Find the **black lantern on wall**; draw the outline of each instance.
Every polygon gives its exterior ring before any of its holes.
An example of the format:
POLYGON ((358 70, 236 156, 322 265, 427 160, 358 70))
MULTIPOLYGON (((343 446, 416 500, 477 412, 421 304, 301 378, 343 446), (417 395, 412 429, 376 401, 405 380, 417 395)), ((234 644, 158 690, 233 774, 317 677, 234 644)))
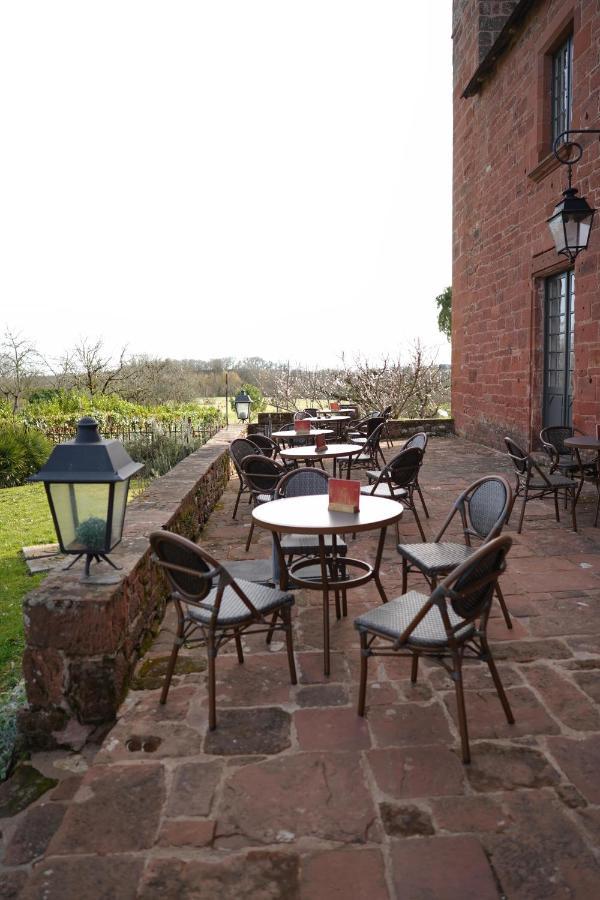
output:
POLYGON ((574 130, 564 132, 555 139, 553 150, 555 157, 563 164, 568 166, 568 187, 563 193, 563 198, 556 206, 551 216, 547 221, 557 252, 573 262, 581 251, 587 249, 595 212, 584 197, 577 197, 578 190, 572 187, 572 166, 580 160, 584 150, 579 143, 569 141, 568 136, 572 134, 592 133, 599 134, 600 130, 593 129, 574 130), (564 159, 560 154, 560 148, 567 148, 569 155, 564 159))
POLYGON ((120 441, 101 438, 97 423, 93 418, 85 417, 79 421, 75 439, 56 446, 44 466, 28 480, 44 483, 61 551, 66 554, 75 554, 76 558, 67 568, 74 564, 81 556, 86 556, 85 575, 89 576, 91 559, 107 561, 113 568, 117 568, 107 555, 121 540, 130 478, 144 466, 131 459, 120 441))
POLYGON ((240 390, 240 392, 236 395, 234 403, 239 421, 245 421, 249 419, 250 413, 250 407, 252 402, 250 397, 244 390, 240 390))

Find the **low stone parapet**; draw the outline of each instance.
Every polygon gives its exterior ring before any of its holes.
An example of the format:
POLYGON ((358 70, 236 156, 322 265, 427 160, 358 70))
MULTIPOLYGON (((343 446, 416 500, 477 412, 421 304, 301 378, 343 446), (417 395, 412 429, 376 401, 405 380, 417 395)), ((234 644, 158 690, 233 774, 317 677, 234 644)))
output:
MULTIPOLYGON (((454 419, 450 417, 439 417, 435 418, 404 419, 389 420, 387 426, 389 436, 394 439, 407 438, 418 432, 423 431, 432 436, 445 436, 455 434, 454 419)), ((293 413, 287 412, 280 412, 276 413, 258 413, 257 422, 248 426, 248 433, 257 432, 263 433, 269 429, 276 430, 283 425, 293 421, 293 413)))
MULTIPOLYGON (((243 431, 242 426, 236 425, 225 429, 159 479, 128 505, 122 542, 110 556, 121 569, 121 578, 118 584, 95 584, 81 581, 82 565, 76 564, 71 570, 52 573, 24 599, 25 645, 23 668, 29 706, 21 712, 19 722, 21 733, 29 747, 50 749, 56 746, 81 744, 93 730, 112 721, 125 694, 135 665, 164 616, 167 591, 163 576, 151 562, 148 535, 162 527, 196 540, 229 480, 229 443, 243 431)), ((102 564, 96 571, 104 572, 102 564)))

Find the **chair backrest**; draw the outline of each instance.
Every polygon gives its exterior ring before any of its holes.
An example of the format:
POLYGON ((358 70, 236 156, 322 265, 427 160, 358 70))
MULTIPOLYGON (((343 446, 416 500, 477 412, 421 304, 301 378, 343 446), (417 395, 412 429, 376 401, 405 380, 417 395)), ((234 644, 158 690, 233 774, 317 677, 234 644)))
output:
MULTIPOLYGON (((485 612, 484 623, 485 624, 498 578, 506 568, 505 558, 512 543, 510 536, 501 536, 483 545, 451 573, 442 580, 436 589, 432 592, 431 599, 436 602, 443 598, 449 601, 454 612, 463 619, 470 620, 481 617, 485 612)), ((459 623, 453 630, 461 628, 459 623)))
POLYGON ((471 485, 460 495, 455 505, 461 512, 467 544, 470 536, 475 536, 485 542, 497 537, 501 532, 506 522, 512 506, 512 490, 508 482, 501 476, 488 476, 478 480, 471 485))
POLYGON ((279 483, 277 489, 277 496, 281 498, 324 494, 328 494, 328 485, 329 477, 327 473, 319 469, 304 467, 290 471, 284 476, 279 483))
POLYGON ((316 417, 319 411, 315 408, 306 408, 305 407, 304 412, 308 417, 316 417))
POLYGON ((382 410, 381 415, 386 420, 390 418, 392 413, 392 407, 393 406, 389 405, 382 410))
POLYGON ((309 417, 306 411, 300 412, 301 411, 294 413, 294 421, 296 421, 305 419, 309 417))
POLYGON ((279 427, 279 431, 293 431, 295 430, 295 426, 294 422, 290 423, 286 423, 282 425, 279 427))
POLYGON ((418 432, 411 436, 404 444, 403 449, 407 449, 411 447, 418 447, 425 452, 427 447, 428 441, 428 437, 427 433, 423 432, 418 432))
POLYGON ((237 472, 240 473, 241 463, 246 456, 255 455, 259 449, 257 445, 251 440, 243 438, 239 438, 232 441, 229 447, 230 454, 237 472))
POLYGON ((213 623, 218 616, 224 590, 229 584, 252 614, 258 615, 255 607, 225 568, 215 559, 187 538, 165 531, 158 531, 150 534, 150 542, 153 553, 153 561, 163 570, 176 600, 211 611, 213 623), (215 587, 217 592, 210 604, 202 603, 215 587))
POLYGON ((423 450, 417 447, 411 447, 401 451, 389 462, 383 471, 387 474, 394 486, 406 488, 415 484, 423 459, 423 450))
POLYGON ((385 422, 380 421, 376 427, 368 433, 364 446, 364 452, 374 452, 379 446, 385 422))
POLYGON ((375 416, 369 418, 366 423, 366 433, 368 439, 378 428, 380 434, 382 429, 382 428, 385 423, 385 419, 380 416, 375 416))
POLYGON ((511 459, 516 470, 519 475, 526 475, 529 469, 529 455, 517 444, 509 437, 507 435, 504 440, 507 448, 508 454, 511 459))
POLYGON ((571 426, 547 426, 540 431, 540 439, 543 445, 551 445, 559 455, 571 455, 571 449, 565 446, 564 442, 566 438, 574 437, 575 431, 571 426))
POLYGON ((262 454, 272 459, 278 452, 278 444, 270 438, 261 434, 252 434, 251 440, 258 448, 262 454))
POLYGON ((273 460, 262 455, 255 455, 247 456, 242 460, 241 469, 248 485, 252 491, 260 493, 268 493, 272 492, 285 472, 285 469, 273 460))

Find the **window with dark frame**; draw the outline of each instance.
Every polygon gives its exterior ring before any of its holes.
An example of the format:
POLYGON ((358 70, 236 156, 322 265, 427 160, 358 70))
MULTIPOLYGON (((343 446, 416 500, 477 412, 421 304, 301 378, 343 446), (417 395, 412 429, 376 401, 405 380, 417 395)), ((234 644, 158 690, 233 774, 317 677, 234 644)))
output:
POLYGON ((572 103, 573 42, 572 35, 569 35, 562 45, 552 54, 552 88, 551 92, 552 102, 552 143, 563 132, 570 128, 572 103))
POLYGON ((544 323, 545 327, 543 425, 572 425, 574 359, 575 289, 575 278, 573 269, 545 279, 544 323))

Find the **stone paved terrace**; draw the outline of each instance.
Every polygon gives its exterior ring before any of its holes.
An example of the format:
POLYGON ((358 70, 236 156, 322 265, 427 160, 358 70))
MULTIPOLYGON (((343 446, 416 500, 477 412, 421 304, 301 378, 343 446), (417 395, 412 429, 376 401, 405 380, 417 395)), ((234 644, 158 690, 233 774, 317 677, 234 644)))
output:
MULTIPOLYGON (((465 675, 473 762, 465 767, 461 762, 452 682, 438 666, 421 664, 418 684, 411 685, 404 660, 372 661, 367 719, 356 717, 358 643, 351 619, 379 601, 372 585, 349 593, 349 617, 332 625, 332 678, 323 678, 320 594, 298 592, 294 617, 299 684, 292 688, 280 643, 267 652, 263 637, 247 639, 244 667, 228 652, 217 659, 219 729, 208 735, 203 651, 185 655, 165 708, 158 706, 158 690, 170 641, 171 617, 140 669, 140 678, 122 708, 120 719, 100 747, 87 746, 80 754, 38 754, 31 763, 59 783, 16 817, 2 820, 4 870, 0 874, 0 896, 55 900, 121 898, 229 898, 327 900, 334 898, 405 898, 409 900, 543 900, 600 897, 600 529, 592 529, 594 495, 580 504, 580 534, 554 522, 551 501, 529 503, 524 534, 515 538, 502 588, 515 621, 510 633, 495 608, 490 630, 492 644, 517 722, 508 726, 484 665, 472 664, 465 675)), ((421 479, 432 517, 425 525, 431 536, 458 491, 479 475, 508 470, 502 455, 455 438, 431 440, 421 479)), ((249 520, 247 505, 236 523, 230 517, 237 484, 233 480, 203 533, 202 545, 223 560, 241 559, 249 520)), ((392 597, 400 585, 399 557, 390 531, 382 568, 384 584, 392 597)), ((270 538, 259 531, 248 556, 269 557, 270 538)), ((357 555, 374 553, 374 535, 356 540, 357 555)), ((404 540, 418 539, 410 512, 401 525, 404 540)))

